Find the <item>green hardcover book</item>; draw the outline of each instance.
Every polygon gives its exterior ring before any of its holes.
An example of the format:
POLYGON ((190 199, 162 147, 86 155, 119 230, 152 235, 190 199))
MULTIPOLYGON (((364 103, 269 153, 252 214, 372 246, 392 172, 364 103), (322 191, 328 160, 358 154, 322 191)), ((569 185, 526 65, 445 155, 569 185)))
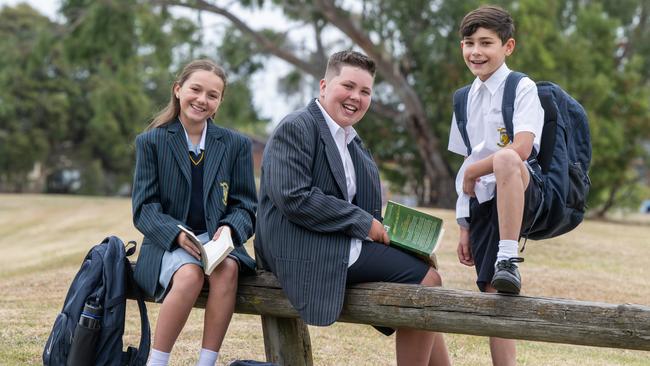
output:
POLYGON ((430 257, 437 247, 442 238, 443 230, 443 220, 427 213, 402 205, 392 201, 388 201, 385 212, 383 223, 390 237, 391 244, 413 252, 419 255, 430 257))

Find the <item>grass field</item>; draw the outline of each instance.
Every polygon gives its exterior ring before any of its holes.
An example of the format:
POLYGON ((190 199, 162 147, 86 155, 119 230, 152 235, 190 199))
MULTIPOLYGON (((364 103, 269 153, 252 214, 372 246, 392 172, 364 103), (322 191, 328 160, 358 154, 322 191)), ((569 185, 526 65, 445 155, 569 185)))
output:
MULTIPOLYGON (((70 196, 14 195, 0 194, 0 323, 0 365, 41 365, 41 353, 54 320, 61 307, 69 285, 88 249, 108 235, 115 235, 125 240, 136 239, 139 243, 142 237, 131 225, 130 200, 119 198, 95 198, 70 196)), ((650 306, 650 223, 625 224, 587 221, 571 233, 555 239, 542 242, 529 241, 524 254, 526 261, 522 266, 523 293, 527 295, 566 298, 614 303, 634 303, 650 306)), ((315 365, 394 365, 394 337, 384 337, 367 325, 337 324, 327 328, 310 327, 315 365)), ((650 352, 635 351, 520 341, 518 345, 518 365, 650 365, 650 352)), ((220 355, 219 365, 225 365, 235 359, 264 359, 263 339, 259 317, 235 314, 220 355)), ((446 235, 438 256, 445 287, 475 290, 473 269, 460 265, 455 255, 457 232, 451 211, 431 210, 446 220, 446 235)), ((449 334, 446 338, 454 365, 491 365, 486 338, 449 334)), ((195 308, 172 354, 172 365, 195 365, 200 345, 203 311, 195 308)), ((129 300, 125 343, 137 344, 139 324, 137 307, 129 300)), ((149 317, 154 327, 159 305, 148 303, 149 317)))

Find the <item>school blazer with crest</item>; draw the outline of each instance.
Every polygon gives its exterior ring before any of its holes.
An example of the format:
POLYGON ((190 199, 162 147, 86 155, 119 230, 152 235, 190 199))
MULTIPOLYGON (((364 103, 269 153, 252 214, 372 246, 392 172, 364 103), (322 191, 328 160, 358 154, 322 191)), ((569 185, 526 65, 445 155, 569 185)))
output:
MULTIPOLYGON (((185 133, 180 122, 177 120, 140 134, 136 139, 136 164, 132 197, 133 223, 144 236, 134 275, 137 283, 148 295, 154 296, 161 268, 161 262, 164 252, 178 248, 176 238, 180 231, 177 225, 185 223, 189 210, 191 191, 191 169, 185 133)), ((207 231, 211 237, 221 225, 231 226, 235 250, 231 253, 239 259, 241 273, 254 274, 255 264, 242 245, 253 234, 257 201, 253 171, 252 146, 250 139, 238 133, 218 126, 208 119, 206 135, 203 180, 204 209, 207 231)))
POLYGON ((360 138, 355 138, 348 146, 356 174, 357 193, 352 203, 348 203, 344 168, 338 150, 321 111, 313 100, 307 107, 285 117, 267 143, 263 158, 260 188, 260 205, 256 230, 255 245, 256 255, 260 257, 261 265, 275 274, 289 300, 307 323, 314 325, 328 325, 336 321, 341 311, 345 290, 351 238, 365 239, 370 229, 373 217, 381 220, 381 199, 378 169, 369 152, 364 148, 360 138))

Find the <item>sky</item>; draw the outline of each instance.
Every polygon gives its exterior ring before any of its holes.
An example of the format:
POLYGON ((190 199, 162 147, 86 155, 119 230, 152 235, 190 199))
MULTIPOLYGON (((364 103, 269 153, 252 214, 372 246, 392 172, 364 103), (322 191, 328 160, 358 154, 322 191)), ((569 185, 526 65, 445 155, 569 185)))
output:
MULTIPOLYGON (((266 65, 266 70, 273 70, 273 72, 257 72, 253 78, 251 87, 253 94, 254 104, 261 117, 271 120, 270 128, 276 124, 287 114, 297 107, 295 101, 291 102, 283 95, 277 91, 277 83, 278 77, 289 71, 289 67, 284 61, 271 57, 266 65)), ((0 0, 0 7, 26 2, 43 14, 54 20, 61 20, 57 13, 60 1, 56 0, 0 0)), ((263 9, 253 14, 247 11, 245 19, 249 20, 249 24, 255 24, 254 28, 263 27, 277 27, 277 19, 282 15, 263 9)), ((201 16, 207 30, 213 29, 224 23, 224 19, 219 16, 206 13, 201 16)), ((241 13, 242 9, 232 8, 233 13, 241 13)), ((316 89, 313 96, 305 96, 305 104, 309 98, 317 95, 316 89)))

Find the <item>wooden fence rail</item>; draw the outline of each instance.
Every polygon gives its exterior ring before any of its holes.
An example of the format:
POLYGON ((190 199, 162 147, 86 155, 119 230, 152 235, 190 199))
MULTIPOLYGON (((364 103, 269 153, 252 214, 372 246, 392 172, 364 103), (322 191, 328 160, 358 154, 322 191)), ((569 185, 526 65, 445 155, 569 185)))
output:
MULTIPOLYGON (((630 304, 613 304, 550 298, 489 294, 444 288, 432 288, 415 285, 384 283, 366 283, 347 288, 343 310, 339 321, 393 327, 406 327, 444 332, 548 342, 650 351, 650 307, 630 304)), ((259 271, 258 276, 240 279, 236 308, 237 313, 262 315, 262 319, 267 360, 281 364, 312 365, 311 348, 308 330, 286 298, 276 278, 269 272, 259 271)), ((204 307, 207 294, 204 290, 195 306, 204 307)))

